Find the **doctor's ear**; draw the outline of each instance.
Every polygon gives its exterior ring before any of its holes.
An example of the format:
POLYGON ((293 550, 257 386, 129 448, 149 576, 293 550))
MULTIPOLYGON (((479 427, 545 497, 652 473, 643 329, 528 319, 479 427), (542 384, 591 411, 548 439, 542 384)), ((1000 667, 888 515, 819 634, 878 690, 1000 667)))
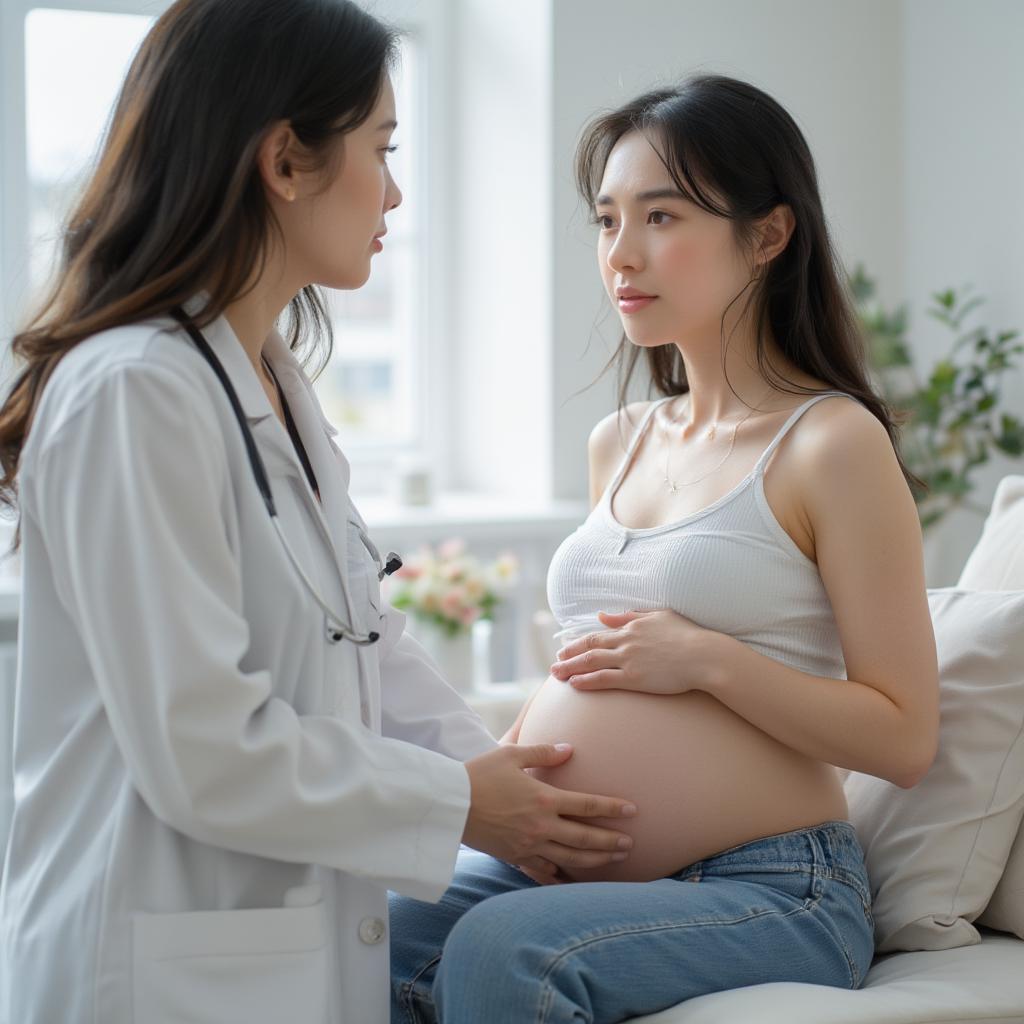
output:
POLYGON ((765 271, 769 263, 785 250, 795 228, 795 218, 790 207, 784 204, 779 204, 765 217, 760 220, 756 226, 757 236, 757 260, 761 274, 765 271))
POLYGON ((288 121, 281 121, 274 124, 268 131, 261 142, 257 154, 257 165, 267 191, 287 202, 292 202, 302 193, 303 148, 288 121))

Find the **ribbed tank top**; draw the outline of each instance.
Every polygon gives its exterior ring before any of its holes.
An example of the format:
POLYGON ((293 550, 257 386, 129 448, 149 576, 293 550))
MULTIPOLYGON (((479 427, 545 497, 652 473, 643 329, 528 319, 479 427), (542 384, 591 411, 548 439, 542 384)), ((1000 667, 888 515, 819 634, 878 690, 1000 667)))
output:
POLYGON ((767 656, 814 675, 845 679, 845 665, 831 605, 817 568, 780 525, 766 499, 763 480, 767 461, 782 439, 809 407, 832 395, 858 400, 839 391, 820 392, 794 410, 745 478, 715 502, 672 523, 637 529, 622 526, 612 515, 612 499, 657 408, 675 395, 652 403, 637 428, 616 474, 585 521, 556 549, 547 576, 548 603, 561 628, 555 636, 563 641, 606 628, 596 613, 670 608, 701 626, 737 638, 767 656))

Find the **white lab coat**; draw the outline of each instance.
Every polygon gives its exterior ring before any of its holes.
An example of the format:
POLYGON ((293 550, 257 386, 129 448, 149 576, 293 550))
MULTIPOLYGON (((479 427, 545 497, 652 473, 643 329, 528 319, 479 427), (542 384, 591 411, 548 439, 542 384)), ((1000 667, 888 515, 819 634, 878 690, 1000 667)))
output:
POLYGON ((435 903, 450 882, 469 805, 469 779, 462 762, 498 744, 404 629, 404 616, 381 601, 374 564, 351 524, 360 520, 348 497, 349 469, 300 366, 276 331, 264 347, 289 403, 321 490, 321 507, 239 341, 223 316, 203 331, 237 391, 267 468, 285 535, 329 606, 384 635, 373 647, 325 642, 325 619, 292 569, 264 508, 227 395, 191 341, 170 318, 111 330, 87 339, 60 362, 41 399, 19 471, 24 567, 15 730, 15 805, 0 901, 0 1020, 5 1024, 386 1024, 389 1018, 387 889, 435 903))

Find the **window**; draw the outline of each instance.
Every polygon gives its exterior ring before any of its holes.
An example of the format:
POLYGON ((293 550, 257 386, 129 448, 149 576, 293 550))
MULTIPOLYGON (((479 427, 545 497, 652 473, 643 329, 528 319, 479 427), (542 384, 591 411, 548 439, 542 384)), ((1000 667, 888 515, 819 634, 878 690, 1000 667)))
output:
POLYGON ((347 292, 326 290, 335 338, 334 357, 314 385, 326 415, 345 434, 346 452, 355 453, 360 446, 412 446, 416 437, 421 399, 415 386, 417 358, 425 343, 421 315, 422 245, 417 225, 423 154, 413 98, 419 86, 416 44, 407 41, 402 49, 401 65, 394 79, 398 126, 393 140, 399 149, 389 157, 393 174, 403 194, 403 203, 387 216, 388 233, 384 252, 375 256, 371 279, 359 290, 347 292))
MULTIPOLYGON (((135 51, 166 0, 4 0, 0 8, 0 64, 3 68, 2 207, 0 258, 0 325, 7 338, 20 317, 27 313, 52 274, 61 225, 90 170, 118 90, 135 51)), ((389 232, 368 284, 354 292, 326 291, 335 338, 333 358, 315 384, 326 414, 342 434, 346 452, 354 463, 364 459, 380 477, 398 454, 437 446, 425 423, 426 351, 434 333, 425 314, 429 264, 425 243, 427 210, 439 206, 427 193, 427 113, 438 106, 430 103, 426 44, 440 5, 396 1, 375 6, 378 13, 406 28, 400 64, 394 79, 399 125, 393 140, 400 148, 389 158, 405 202, 387 217, 389 232)))
POLYGON ((61 224, 73 205, 74 198, 86 181, 116 95, 133 56, 154 19, 146 16, 95 11, 38 8, 28 11, 24 21, 25 55, 25 110, 29 229, 28 236, 28 291, 34 295, 40 292, 52 274, 61 224))

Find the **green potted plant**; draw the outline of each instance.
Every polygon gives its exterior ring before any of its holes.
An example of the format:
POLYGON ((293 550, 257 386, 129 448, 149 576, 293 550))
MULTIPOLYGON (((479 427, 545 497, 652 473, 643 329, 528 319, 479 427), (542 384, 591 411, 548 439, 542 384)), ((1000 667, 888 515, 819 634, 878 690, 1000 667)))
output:
POLYGON ((1014 459, 1024 454, 1024 426, 1020 418, 1005 409, 1000 388, 1003 373, 1017 365, 1017 358, 1024 349, 1017 330, 991 331, 988 327, 967 325, 984 299, 967 289, 957 291, 951 288, 934 294, 927 312, 952 334, 948 353, 937 361, 923 379, 918 372, 907 340, 908 316, 906 304, 891 312, 876 302, 874 282, 859 265, 849 281, 869 345, 869 358, 876 384, 891 408, 906 415, 902 427, 902 455, 910 470, 928 485, 928 490, 912 487, 924 531, 956 507, 968 508, 984 515, 988 507, 970 500, 977 468, 989 460, 993 448, 1014 459))

